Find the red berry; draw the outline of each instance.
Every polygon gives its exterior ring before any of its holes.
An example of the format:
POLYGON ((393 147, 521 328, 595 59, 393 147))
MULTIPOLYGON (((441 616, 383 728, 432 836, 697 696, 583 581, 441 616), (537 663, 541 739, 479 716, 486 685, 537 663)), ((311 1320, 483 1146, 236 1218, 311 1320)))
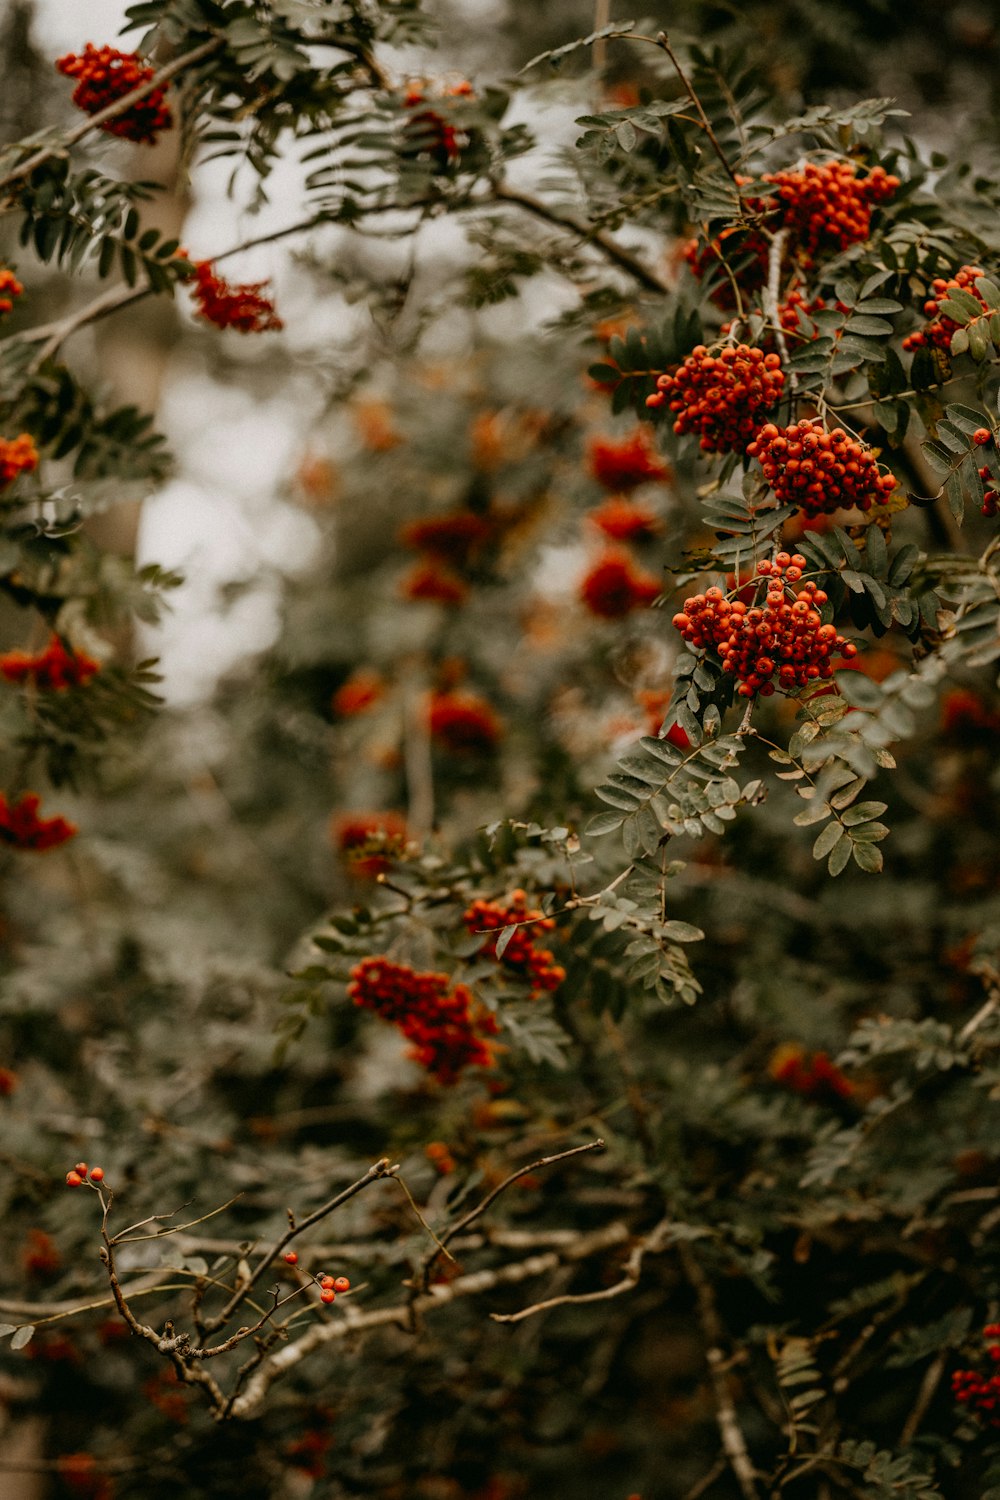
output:
POLYGON ((993 434, 988 428, 979 428, 973 434, 973 442, 980 446, 984 446, 992 442, 993 434))
POLYGON ((91 1181, 98 1183, 103 1182, 105 1175, 104 1169, 98 1166, 94 1166, 90 1171, 89 1176, 91 1181))
POLYGON ((297 1264, 299 1258, 296 1252, 290 1251, 285 1253, 284 1257, 283 1257, 286 1263, 293 1266, 297 1264))
POLYGON ((336 1292, 332 1289, 324 1289, 321 1293, 321 1301, 326 1304, 330 1304, 334 1302, 336 1297, 336 1292))
POLYGON ((73 1169, 77 1173, 82 1177, 86 1177, 88 1170, 88 1165, 84 1162, 78 1162, 73 1169))
POLYGON ((319 1278, 319 1283, 322 1289, 327 1290, 332 1289, 336 1289, 334 1278, 328 1275, 324 1275, 319 1278))
POLYGON ((340 1276, 334 1279, 333 1285, 336 1292, 341 1293, 347 1292, 350 1288, 350 1282, 348 1278, 344 1276, 340 1276))
POLYGON ((67 1173, 65 1181, 67 1185, 74 1187, 82 1184, 83 1179, 79 1173, 74 1170, 67 1173))

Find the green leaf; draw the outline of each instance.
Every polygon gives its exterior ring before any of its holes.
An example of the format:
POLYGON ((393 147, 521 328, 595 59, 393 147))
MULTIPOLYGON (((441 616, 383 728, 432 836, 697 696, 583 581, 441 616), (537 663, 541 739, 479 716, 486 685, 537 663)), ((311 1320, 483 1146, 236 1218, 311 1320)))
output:
POLYGON ((705 935, 703 930, 689 923, 677 920, 669 920, 662 925, 661 930, 664 936, 670 940, 681 943, 685 943, 703 940, 705 935))
POLYGON ((862 843, 854 843, 852 847, 853 858, 858 867, 864 871, 871 873, 876 873, 882 871, 884 863, 881 851, 872 844, 862 843))
POLYGON ((842 873, 850 859, 852 846, 850 839, 842 838, 835 845, 829 857, 827 867, 829 874, 834 877, 842 873))
POLYGON ((829 823, 822 830, 815 841, 812 849, 813 859, 820 860, 827 857, 843 836, 844 831, 842 825, 838 822, 834 821, 829 823))
POLYGON ((843 815, 843 821, 845 825, 850 826, 876 818, 886 811, 887 804, 872 800, 857 804, 847 809, 843 815))

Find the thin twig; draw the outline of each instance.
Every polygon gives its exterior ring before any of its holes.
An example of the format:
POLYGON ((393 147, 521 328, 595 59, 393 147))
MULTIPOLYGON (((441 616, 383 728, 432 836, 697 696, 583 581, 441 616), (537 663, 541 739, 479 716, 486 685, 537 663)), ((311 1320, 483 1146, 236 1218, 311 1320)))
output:
POLYGON ((543 1311, 563 1305, 591 1303, 611 1299, 634 1289, 640 1277, 643 1258, 647 1253, 654 1254, 662 1250, 672 1225, 670 1220, 665 1219, 635 1244, 624 1267, 621 1279, 609 1287, 591 1293, 558 1295, 531 1305, 513 1314, 490 1313, 491 1320, 498 1323, 516 1323, 543 1311))
POLYGON ((926 1371, 913 1407, 907 1417, 900 1434, 899 1447, 907 1447, 913 1440, 938 1387, 947 1363, 948 1351, 943 1349, 936 1356, 926 1371))
POLYGON ((542 200, 530 194, 510 187, 503 183, 497 183, 492 194, 496 200, 516 206, 557 227, 565 229, 598 247, 605 257, 624 270, 649 291, 665 295, 668 291, 667 286, 633 254, 620 245, 611 235, 561 210, 554 209, 542 200))
MULTIPOLYGON (((481 1216, 504 1191, 520 1178, 536 1170, 593 1150, 603 1150, 606 1142, 599 1138, 591 1142, 536 1160, 513 1171, 477 1205, 447 1230, 441 1237, 441 1247, 445 1247, 453 1238, 481 1216)), ((441 1252, 437 1249, 425 1264, 419 1282, 421 1287, 426 1288, 429 1274, 441 1252)))
POLYGON ((734 185, 739 200, 740 185, 734 171, 727 158, 709 121, 698 95, 683 69, 670 44, 667 34, 661 31, 655 39, 656 43, 668 56, 689 98, 697 111, 703 128, 708 137, 717 156, 734 185))

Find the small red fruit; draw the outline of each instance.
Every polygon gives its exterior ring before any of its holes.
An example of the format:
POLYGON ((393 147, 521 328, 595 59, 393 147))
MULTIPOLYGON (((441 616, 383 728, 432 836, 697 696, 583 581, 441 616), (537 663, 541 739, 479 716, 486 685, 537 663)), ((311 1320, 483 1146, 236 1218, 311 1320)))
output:
POLYGON ((104 1169, 98 1166, 96 1166, 90 1169, 89 1176, 91 1181, 98 1183, 103 1182, 105 1175, 104 1169))
POLYGON ((344 1276, 340 1276, 334 1279, 333 1284, 335 1291, 339 1293, 346 1293, 350 1288, 350 1282, 348 1278, 344 1276))
POLYGON ((295 1266, 298 1262, 298 1256, 295 1251, 286 1252, 283 1258, 286 1263, 295 1266))
POLYGON ((321 1301, 326 1304, 330 1304, 334 1302, 336 1297, 335 1291, 331 1289, 324 1289, 321 1293, 321 1301))
POLYGON ((326 1275, 320 1277, 319 1283, 322 1289, 327 1290, 340 1288, 335 1288, 335 1282, 333 1277, 326 1275))
POLYGON ((83 1179, 77 1171, 73 1170, 66 1174, 66 1184, 73 1187, 82 1185, 83 1179))
POLYGON ((989 429, 985 428, 979 428, 973 434, 973 441, 976 445, 985 446, 992 441, 993 435, 989 429))
POLYGON ((75 1166, 73 1170, 82 1177, 86 1177, 88 1170, 88 1165, 84 1162, 78 1162, 75 1166))

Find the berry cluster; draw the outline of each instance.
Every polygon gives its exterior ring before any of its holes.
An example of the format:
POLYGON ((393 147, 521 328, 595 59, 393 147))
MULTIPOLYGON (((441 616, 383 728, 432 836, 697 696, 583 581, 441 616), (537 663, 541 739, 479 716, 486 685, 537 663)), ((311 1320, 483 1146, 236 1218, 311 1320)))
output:
POLYGON ((235 285, 229 283, 214 273, 211 261, 195 262, 192 294, 198 306, 198 315, 222 329, 232 328, 244 333, 256 333, 281 329, 283 324, 276 314, 273 302, 261 293, 268 282, 235 285))
POLYGON ((6 314, 12 311, 14 298, 20 296, 24 290, 23 286, 9 269, 0 269, 0 315, 6 314))
MULTIPOLYGON (((94 115, 152 79, 155 71, 141 61, 136 53, 123 53, 109 46, 98 48, 87 42, 82 55, 67 54, 54 64, 59 72, 78 81, 72 96, 73 103, 87 114, 94 115)), ((100 127, 105 131, 137 143, 153 144, 160 132, 170 127, 172 120, 162 88, 156 88, 100 127)))
POLYGON ((738 692, 742 697, 771 696, 777 687, 789 693, 816 680, 831 678, 834 669, 831 658, 837 652, 850 659, 857 654, 857 647, 845 641, 832 624, 823 624, 820 611, 828 596, 809 581, 798 588, 807 559, 780 551, 773 560, 759 562, 757 572, 766 592, 762 604, 749 604, 740 598, 729 598, 716 586, 685 600, 683 610, 673 617, 673 623, 690 646, 717 651, 725 672, 735 675, 739 683, 738 692))
POLYGON ((611 496, 587 514, 587 520, 614 541, 639 542, 651 540, 660 527, 659 519, 649 507, 622 497, 611 496))
POLYGON ((13 683, 23 683, 30 680, 40 690, 60 691, 72 687, 85 685, 100 669, 100 663, 84 653, 66 648, 58 635, 54 634, 43 652, 32 654, 16 650, 0 655, 0 676, 13 683))
POLYGON ((60 816, 44 820, 37 815, 41 799, 37 794, 28 792, 23 794, 17 802, 10 802, 4 793, 0 793, 0 843, 6 843, 18 849, 41 852, 61 845, 74 837, 78 831, 77 827, 60 816))
MULTIPOLYGON (((321 1301, 326 1304, 330 1304, 335 1301, 337 1294, 343 1294, 350 1290, 351 1283, 346 1276, 340 1276, 334 1277, 325 1273, 317 1273, 313 1279, 320 1289, 321 1301)), ((293 1267, 297 1265, 299 1260, 298 1254, 292 1250, 284 1254, 283 1258, 286 1264, 293 1267)))
POLYGON ((446 750, 457 753, 474 752, 484 753, 495 749, 503 733, 501 722, 488 702, 475 694, 467 692, 436 692, 431 697, 428 715, 428 724, 431 736, 446 750))
POLYGON ((667 405, 675 415, 674 432, 679 435, 694 433, 700 436, 700 447, 707 452, 744 452, 763 424, 766 414, 778 404, 785 381, 778 354, 743 344, 726 346, 714 357, 704 345, 697 346, 676 371, 659 376, 656 393, 647 398, 647 407, 667 405))
MULTIPOLYGON (((470 134, 436 109, 418 107, 427 103, 428 97, 425 83, 410 83, 404 98, 404 105, 413 111, 408 117, 403 134, 403 151, 405 155, 428 156, 440 172, 458 164, 463 150, 470 145, 470 134)), ((441 103, 475 97, 472 86, 465 80, 443 90, 436 97, 441 103)))
POLYGON ((660 582, 654 576, 636 565, 630 556, 609 548, 581 581, 580 599, 592 614, 604 619, 619 619, 638 608, 649 606, 661 592, 660 582))
POLYGON ((469 594, 469 585, 456 573, 436 558, 432 557, 429 561, 418 563, 405 575, 400 585, 400 592, 403 598, 412 602, 426 602, 452 606, 463 605, 469 594))
POLYGON ((331 837, 348 863, 352 874, 362 877, 372 878, 389 870, 391 863, 403 856, 407 841, 407 828, 403 814, 390 810, 381 812, 336 814, 331 823, 331 837))
MULTIPOLYGON (((952 1390, 956 1402, 969 1408, 984 1419, 988 1426, 1000 1427, 1000 1372, 984 1376, 979 1371, 967 1370, 956 1370, 952 1376, 952 1390)), ((1000 1323, 990 1323, 983 1328, 983 1338, 989 1340, 1000 1340, 1000 1323)), ((994 1362, 1000 1362, 1000 1343, 992 1342, 987 1344, 987 1355, 994 1362)))
POLYGON ((897 483, 891 473, 880 474, 872 451, 840 427, 828 432, 820 421, 805 419, 781 429, 771 423, 765 424, 746 450, 750 456, 758 458, 765 476, 780 503, 794 505, 810 517, 844 508, 856 507, 866 512, 875 503, 887 499, 897 483))
POLYGON ((933 296, 924 303, 923 310, 929 321, 924 327, 908 334, 902 341, 903 350, 911 351, 932 345, 947 354, 950 350, 952 338, 960 325, 945 314, 940 313, 940 303, 948 299, 955 290, 965 291, 982 304, 984 313, 988 311, 987 304, 975 285, 976 279, 985 275, 981 267, 963 264, 951 279, 935 278, 931 286, 933 296))
POLYGON ((332 713, 339 717, 351 717, 365 712, 381 700, 385 691, 385 684, 379 673, 369 669, 358 669, 334 693, 331 702, 332 713))
POLYGON ((488 1045, 476 1031, 495 1036, 499 1028, 489 1012, 473 1017, 473 995, 465 984, 449 988, 450 978, 444 973, 419 972, 381 957, 366 958, 351 971, 347 993, 356 1005, 374 1011, 381 1018, 398 1026, 411 1045, 410 1055, 443 1084, 453 1084, 462 1070, 469 1066, 491 1067, 493 1059, 488 1045))
POLYGON ((767 1070, 774 1081, 807 1098, 820 1101, 851 1098, 855 1088, 843 1073, 830 1059, 825 1050, 809 1054, 798 1043, 787 1043, 777 1049, 770 1060, 767 1070))
POLYGON ((662 482, 670 479, 671 471, 653 445, 647 428, 637 427, 632 434, 618 441, 607 438, 593 438, 588 445, 588 463, 593 477, 606 489, 613 493, 626 493, 647 482, 662 482))
POLYGON ((456 510, 437 516, 409 522, 400 527, 399 540, 406 546, 461 566, 468 565, 472 558, 493 538, 495 527, 487 517, 465 510, 456 510))
POLYGON ((891 199, 900 186, 900 179, 877 166, 864 178, 857 177, 857 163, 842 160, 822 164, 808 163, 802 170, 789 170, 765 175, 762 180, 774 187, 773 195, 748 201, 748 209, 768 215, 769 224, 788 230, 791 249, 803 267, 810 268, 821 253, 839 253, 870 238, 872 208, 891 199), (779 225, 772 224, 776 215, 779 225))
POLYGON ((555 919, 545 917, 541 910, 528 910, 526 892, 516 889, 505 904, 478 899, 463 912, 463 920, 470 934, 490 930, 479 953, 495 957, 500 931, 507 926, 517 924, 499 960, 502 964, 529 979, 533 994, 555 990, 566 977, 566 970, 555 962, 553 953, 547 949, 536 948, 533 933, 553 931, 555 919))
POLYGON ((15 480, 20 473, 33 471, 37 468, 39 455, 31 438, 25 433, 12 440, 0 439, 0 488, 4 488, 15 480))
POLYGON ((80 1161, 66 1175, 65 1181, 68 1186, 75 1187, 88 1183, 99 1186, 104 1181, 105 1175, 104 1169, 99 1166, 88 1168, 88 1163, 80 1161))

